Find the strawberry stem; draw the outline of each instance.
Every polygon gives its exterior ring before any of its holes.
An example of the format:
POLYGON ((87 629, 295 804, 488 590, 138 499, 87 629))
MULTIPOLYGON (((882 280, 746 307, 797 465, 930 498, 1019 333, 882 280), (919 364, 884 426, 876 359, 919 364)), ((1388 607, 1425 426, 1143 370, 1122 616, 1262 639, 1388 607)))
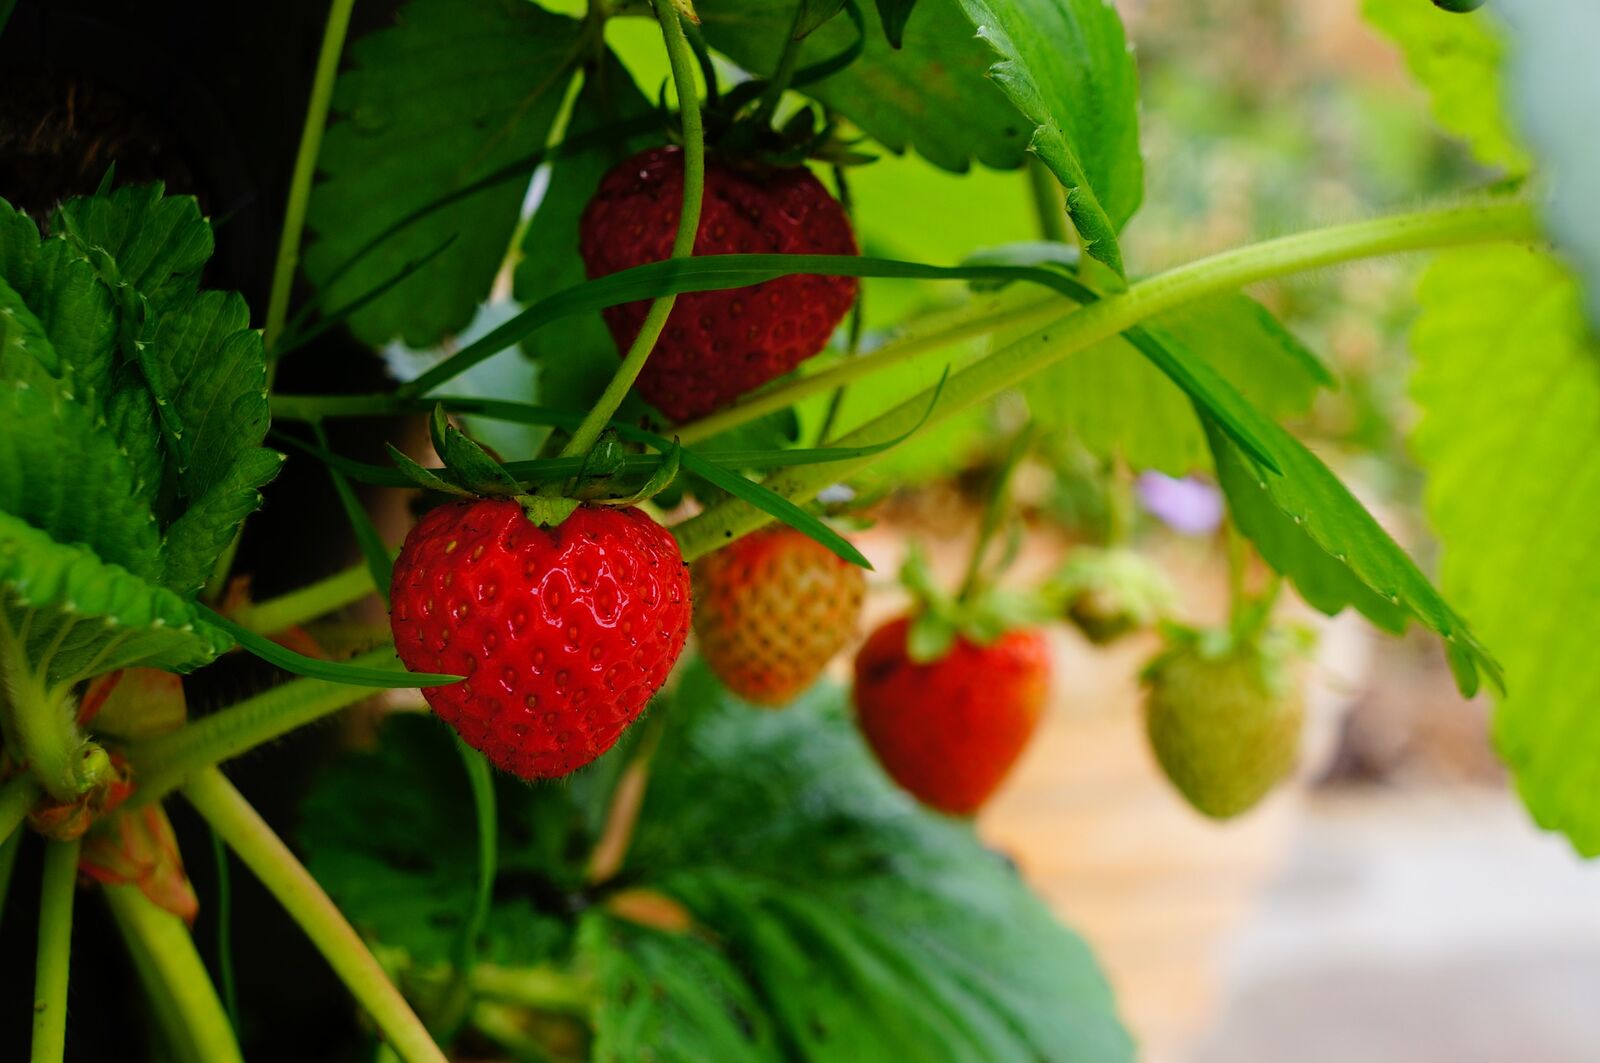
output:
MULTIPOLYGON (((704 184, 704 139, 694 73, 695 58, 684 34, 678 11, 669 0, 660 0, 655 4, 679 100, 683 142, 684 173, 683 200, 678 227, 670 258, 679 259, 691 256, 699 225, 704 184)), ((674 293, 655 298, 622 363, 595 404, 560 453, 562 457, 582 456, 593 446, 634 383, 654 347, 677 298, 674 293)))
POLYGON ((958 606, 970 603, 983 588, 983 563, 994 536, 1000 527, 1010 507, 1013 474, 1032 444, 1035 434, 1035 426, 1030 420, 1015 436, 1009 449, 995 472, 965 575, 956 599, 958 606))
POLYGON ((803 0, 796 0, 794 13, 776 69, 763 90, 752 115, 752 122, 761 127, 770 122, 784 93, 787 89, 797 65, 802 43, 800 33, 808 4, 803 0))
POLYGON ((213 767, 196 774, 183 788, 184 796, 267 888, 320 951, 399 1056, 408 1063, 445 1063, 446 1058, 364 942, 316 881, 242 795, 213 767))
MULTIPOLYGON (((835 442, 839 446, 861 445, 923 425, 925 429, 986 401, 1055 362, 1112 337, 1149 318, 1201 298, 1269 279, 1369 257, 1471 244, 1538 240, 1538 225, 1529 203, 1517 200, 1460 204, 1319 229, 1263 242, 1208 257, 1140 281, 1123 291, 1071 312, 979 360, 946 380, 938 406, 928 414, 933 389, 908 399, 835 442)), ((675 527, 686 560, 692 560, 767 523, 772 517, 743 501, 732 498, 675 527)), ((875 453, 781 472, 768 478, 764 485, 793 502, 804 502, 873 461, 875 453)), ((839 365, 826 387, 870 372, 877 367, 870 356, 839 365)), ((678 433, 685 445, 691 442, 689 428, 678 433)))
MULTIPOLYGON (((11 840, 13 833, 18 831, 23 820, 41 792, 37 783, 31 774, 23 771, 7 781, 0 789, 0 842, 11 840)), ((0 888, 0 904, 4 904, 4 890, 0 888)))
POLYGON ((155 905, 133 884, 108 884, 101 888, 157 1015, 179 1058, 204 1060, 208 1063, 238 1063, 242 1058, 232 1025, 187 927, 179 917, 155 905))
POLYGON ((352 604, 373 594, 375 590, 371 567, 364 561, 299 589, 280 596, 231 610, 227 613, 235 622, 254 632, 270 635, 307 622, 352 604))
POLYGON ((61 1063, 65 1050, 68 984, 73 912, 80 841, 52 841, 48 842, 45 852, 39 914, 31 1057, 32 1063, 61 1063))
POLYGON ((1027 165, 1027 174, 1041 238, 1048 241, 1066 243, 1072 240, 1066 225, 1067 214, 1062 185, 1050 170, 1035 156, 1030 156, 1027 165))

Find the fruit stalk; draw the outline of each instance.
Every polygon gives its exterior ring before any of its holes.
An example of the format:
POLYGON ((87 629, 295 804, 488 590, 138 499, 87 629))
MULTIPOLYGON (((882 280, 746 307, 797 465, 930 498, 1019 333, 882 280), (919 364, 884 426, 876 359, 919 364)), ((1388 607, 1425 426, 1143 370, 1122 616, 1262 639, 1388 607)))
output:
POLYGON ((317 618, 352 604, 374 593, 375 589, 370 566, 362 562, 294 591, 234 610, 229 615, 240 625, 261 634, 272 634, 317 618))
MULTIPOLYGON (((131 746, 127 752, 140 783, 132 803, 139 804, 158 799, 194 774, 375 694, 374 689, 319 679, 299 679, 282 684, 172 732, 131 746)), ((354 658, 349 663, 359 666, 376 667, 395 663, 392 648, 385 646, 354 658)))
POLYGON ((236 1063, 243 1060, 230 1021, 187 927, 180 918, 150 902, 135 884, 108 884, 101 887, 112 914, 134 958, 136 966, 171 1042, 180 1049, 179 1057, 204 1060, 208 1063, 236 1063))
POLYGON ((405 1063, 446 1063, 446 1059, 423 1025, 356 932, 315 880, 247 801, 216 768, 206 768, 183 785, 184 796, 267 888, 316 946, 405 1063))
POLYGON ((33 1013, 32 1063, 60 1063, 64 1056, 66 1032, 68 979, 79 844, 78 839, 69 842, 49 841, 45 852, 39 918, 33 1013))
MULTIPOLYGON (((1132 285, 1127 291, 1076 310, 980 360, 947 380, 936 409, 927 413, 933 390, 916 395, 834 443, 839 446, 860 445, 908 431, 921 422, 928 428, 1011 387, 1054 362, 1107 339, 1151 317, 1209 295, 1235 290, 1251 283, 1367 257, 1480 243, 1538 240, 1537 223, 1529 203, 1514 201, 1456 205, 1335 226, 1267 241, 1204 258, 1132 285)), ((724 502, 675 527, 686 559, 693 560, 772 519, 756 508, 737 499, 724 502)), ((873 454, 789 471, 768 478, 765 485, 793 501, 803 502, 871 462, 873 454)), ((841 365, 842 376, 866 371, 870 358, 841 365)))
MULTIPOLYGON (((704 178, 704 141, 694 71, 694 57, 684 33, 678 12, 670 3, 658 2, 656 6, 679 100, 683 142, 684 173, 683 204, 670 258, 685 258, 691 256, 699 225, 704 178)), ((625 358, 593 408, 587 414, 561 452, 563 457, 582 456, 592 447, 634 383, 654 347, 677 299, 674 293, 655 298, 625 358)))

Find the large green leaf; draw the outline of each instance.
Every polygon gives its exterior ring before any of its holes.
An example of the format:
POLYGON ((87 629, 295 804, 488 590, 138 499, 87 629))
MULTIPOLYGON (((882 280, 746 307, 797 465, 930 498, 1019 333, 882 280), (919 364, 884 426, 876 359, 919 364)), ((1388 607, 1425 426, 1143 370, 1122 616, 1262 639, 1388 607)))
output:
POLYGON ((0 602, 8 629, 23 640, 26 658, 40 668, 49 682, 68 682, 126 667, 141 666, 186 671, 205 663, 233 644, 229 637, 200 616, 191 602, 101 559, 82 547, 64 544, 9 513, 0 510, 0 602))
POLYGON ((1137 71, 1116 10, 1107 0, 961 0, 961 5, 981 36, 1000 57, 990 74, 1033 128, 1029 146, 1067 189, 1067 208, 1088 253, 1121 274, 1122 264, 1116 233, 1138 207, 1142 194, 1142 162, 1138 146, 1137 71))
MULTIPOLYGON (((1367 20, 1398 44, 1411 72, 1429 94, 1435 119, 1447 131, 1465 141, 1479 160, 1513 174, 1525 174, 1530 163, 1507 117, 1500 76, 1506 49, 1499 29, 1488 11, 1466 14, 1446 12, 1430 3, 1411 0, 1363 0, 1362 11, 1367 20)), ((1552 6, 1552 0, 1537 0, 1532 6, 1552 6)), ((1576 31, 1567 39, 1576 41, 1585 39, 1576 31)), ((1586 0, 1576 0, 1574 7, 1586 6, 1586 0)))
POLYGON ((1584 328, 1578 285, 1556 262, 1540 254, 1462 250, 1441 257, 1429 270, 1420 289, 1423 309, 1411 339, 1417 361, 1412 394, 1423 412, 1413 445, 1428 474, 1426 509, 1443 543, 1442 582, 1506 662, 1509 690, 1496 709, 1493 737, 1533 815, 1546 828, 1563 832, 1585 856, 1600 855, 1600 719, 1600 669, 1593 664, 1593 648, 1600 635, 1600 557, 1594 550, 1595 529, 1600 526, 1600 348, 1584 328))
MULTIPOLYGON (((1163 372, 1120 339, 1075 354, 1030 379, 1024 387, 1035 417, 1044 424, 1071 430, 1092 452, 1104 458, 1120 458, 1136 469, 1154 469, 1181 476, 1209 463, 1206 438, 1189 399, 1163 372)), ((1166 343, 1180 345, 1210 364, 1264 414, 1278 418, 1306 411, 1319 387, 1332 382, 1326 370, 1308 350, 1262 306, 1241 293, 1207 299, 1153 319, 1148 328, 1166 343)))
POLYGON ((1593 46, 1600 37, 1600 6, 1585 0, 1508 0, 1501 12, 1512 30, 1508 83, 1516 111, 1551 189, 1544 213, 1546 225, 1556 243, 1571 255, 1585 282, 1591 324, 1600 327, 1600 216, 1594 208, 1600 193, 1600 145, 1596 139, 1596 100, 1600 98, 1600 64, 1594 61, 1593 46))
MULTIPOLYGON (((905 29, 902 50, 893 49, 883 31, 875 7, 860 5, 866 25, 861 55, 843 71, 808 85, 801 90, 849 119, 884 146, 898 153, 911 146, 931 162, 948 170, 965 171, 974 159, 992 167, 1009 168, 1022 164, 1029 139, 1028 125, 986 75, 994 54, 973 33, 956 0, 921 0, 905 29)), ((765 76, 774 72, 794 14, 796 0, 695 0, 706 40, 747 70, 765 76)), ((804 40, 799 61, 803 65, 827 59, 846 51, 857 36, 851 19, 834 18, 804 40)))
POLYGON ((584 917, 577 936, 580 960, 592 973, 596 984, 595 1033, 591 1057, 599 1063, 625 1063, 646 1058, 663 1063, 774 1061, 783 1059, 762 1004, 740 972, 714 942, 701 935, 664 932, 593 912, 584 917))
MULTIPOLYGON (((1132 1046, 1114 1014, 1108 989, 1083 943, 1055 921, 1004 859, 980 847, 968 826, 924 812, 884 778, 847 719, 842 691, 825 685, 781 714, 755 713, 722 690, 702 664, 687 667, 675 692, 651 711, 669 713, 630 854, 616 881, 583 888, 581 873, 615 778, 616 752, 561 787, 524 788, 501 780, 500 874, 488 949, 533 960, 566 955, 549 942, 563 935, 501 923, 509 903, 578 932, 574 961, 596 982, 595 1047, 599 1058, 722 1059, 966 1060, 975 1059, 1127 1060, 1132 1046), (680 934, 638 927, 586 908, 621 884, 659 891, 685 905, 699 927, 680 934)), ((468 789, 445 729, 433 720, 399 716, 388 721, 378 752, 351 757, 322 779, 303 816, 302 838, 312 870, 357 925, 422 962, 446 960, 474 882, 468 789)))
POLYGON ((373 345, 401 336, 412 347, 425 347, 466 326, 506 256, 527 183, 508 180, 426 215, 351 264, 354 255, 398 218, 544 147, 582 46, 578 21, 551 14, 524 0, 412 0, 401 9, 396 25, 361 38, 351 49, 351 66, 338 81, 333 106, 342 118, 329 128, 319 160, 325 179, 314 189, 307 221, 317 238, 304 255, 305 273, 329 306, 340 307, 372 291, 451 240, 441 254, 347 319, 353 332, 373 345))
POLYGON ((80 245, 104 251, 116 264, 120 280, 142 294, 158 312, 193 295, 198 285, 200 272, 213 251, 213 235, 193 196, 166 197, 160 183, 121 187, 104 195, 71 200, 61 207, 54 228, 69 232, 80 245))
POLYGON ((1041 1058, 1089 1061, 1131 1058, 1131 1045, 1113 1013, 1109 991, 1085 945, 1053 919, 1003 859, 982 849, 966 825, 927 814, 885 779, 849 722, 842 691, 825 684, 781 713, 755 713, 722 690, 702 663, 687 669, 672 702, 673 719, 647 794, 627 869, 684 902, 720 939, 771 1007, 783 1042, 805 1058, 876 1060, 1041 1058))

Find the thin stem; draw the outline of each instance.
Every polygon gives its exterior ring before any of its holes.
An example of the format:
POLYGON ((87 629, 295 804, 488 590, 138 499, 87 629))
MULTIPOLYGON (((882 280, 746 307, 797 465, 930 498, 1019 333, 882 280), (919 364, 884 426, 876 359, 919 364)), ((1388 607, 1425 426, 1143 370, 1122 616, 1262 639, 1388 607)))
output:
POLYGON ((32 1063, 61 1063, 65 1050, 68 986, 73 912, 80 841, 51 841, 47 843, 44 860, 39 919, 33 1013, 32 1063))
POLYGON ((247 801, 215 768, 199 772, 183 788, 184 796, 212 826, 308 936, 393 1047, 407 1063, 445 1063, 445 1058, 418 1018, 355 931, 315 880, 247 801))
POLYGON ((271 634, 306 622, 357 602, 374 593, 375 589, 370 567, 363 562, 289 593, 235 610, 230 615, 235 622, 252 631, 263 634, 271 634))
POLYGON ((31 774, 24 772, 14 776, 0 788, 0 840, 9 839, 18 829, 27 813, 39 796, 40 788, 31 774))
MULTIPOLYGON (((1326 228, 1273 240, 1212 256, 1139 282, 1123 292, 1084 307, 996 351, 947 379, 937 408, 927 413, 933 390, 912 397, 836 442, 841 446, 860 445, 910 430, 926 417, 927 428, 991 398, 1059 360, 1109 338, 1153 316, 1205 296, 1236 289, 1255 282, 1366 257, 1468 244, 1539 239, 1537 223, 1527 202, 1478 203, 1439 208, 1326 228)), ((762 525, 772 518, 749 504, 733 498, 675 527, 685 558, 692 560, 762 525)), ((869 463, 875 454, 790 470, 767 479, 766 485, 793 501, 805 501, 869 463)))
POLYGON ((1053 173, 1036 157, 1030 157, 1027 166, 1027 174, 1041 238, 1048 241, 1066 243, 1072 239, 1066 225, 1066 208, 1061 185, 1053 173))
POLYGON ((172 1043, 186 1047, 185 1058, 214 1063, 242 1061, 234 1030, 186 926, 180 918, 150 902, 135 885, 105 885, 102 891, 129 949, 142 957, 147 992, 163 995, 170 1006, 171 1021, 166 1032, 172 1043))
POLYGON ((803 376, 776 387, 762 391, 701 419, 679 427, 673 433, 687 447, 821 393, 828 392, 918 356, 961 342, 986 336, 1001 329, 1027 327, 1054 320, 1075 305, 1060 295, 1052 295, 1015 305, 1000 301, 989 301, 930 318, 900 338, 868 354, 846 360, 828 370, 803 376))
MULTIPOLYGON (((4 914, 6 900, 9 894, 9 887, 15 868, 16 860, 26 833, 22 831, 13 831, 5 841, 0 843, 0 917, 4 914)), ((0 920, 1 927, 4 920, 0 920)))
MULTIPOLYGON (((269 357, 284 328, 298 263, 306 212, 341 56, 355 0, 331 0, 293 171, 274 268, 264 332, 264 341, 269 357)), ((273 366, 269 361, 269 387, 273 366)))
POLYGON ((457 737, 456 745, 464 765, 473 802, 478 835, 478 863, 477 886, 472 906, 463 924, 450 984, 441 996, 443 1003, 436 1011, 433 1027, 445 1043, 449 1043, 470 1014, 472 1001, 469 979, 478 959, 478 951, 491 908, 498 861, 496 800, 491 769, 484 756, 457 737))
POLYGON ((966 570, 957 598, 958 603, 970 602, 980 589, 983 563, 994 535, 1003 522, 1010 505, 1012 480, 1016 469, 1032 444, 1035 434, 1035 427, 1031 421, 1018 432, 995 474, 966 570))
POLYGON ((507 968, 483 963, 474 970, 471 980, 472 992, 481 997, 534 1010, 566 1014, 585 1014, 594 1002, 594 987, 587 979, 553 967, 525 967, 507 968))
POLYGON ((800 29, 807 5, 803 0, 795 0, 795 10, 776 69, 759 97, 753 116, 754 123, 764 126, 771 120, 784 93, 787 89, 798 63, 801 48, 800 29))
MULTIPOLYGON (((682 128, 684 171, 683 200, 677 232, 669 258, 685 258, 691 256, 699 225, 704 182, 704 140, 694 74, 694 58, 684 34, 679 15, 670 0, 662 0, 655 5, 666 46, 679 101, 682 128)), ((561 456, 577 456, 586 453, 594 444, 638 377, 664 326, 677 298, 675 293, 658 297, 652 304, 626 356, 594 407, 589 411, 561 452, 561 456)))
MULTIPOLYGON (((140 783, 134 801, 140 804, 155 800, 184 783, 187 778, 307 724, 374 695, 375 689, 319 679, 305 678, 289 681, 174 731, 130 746, 126 753, 140 783)), ((386 646, 351 659, 350 664, 363 667, 377 667, 394 662, 393 649, 386 646)))
POLYGON ((211 844, 216 877, 215 921, 216 927, 216 963, 225 1010, 234 1028, 238 1027, 239 1015, 231 933, 232 918, 231 871, 226 848, 216 830, 207 830, 211 844))

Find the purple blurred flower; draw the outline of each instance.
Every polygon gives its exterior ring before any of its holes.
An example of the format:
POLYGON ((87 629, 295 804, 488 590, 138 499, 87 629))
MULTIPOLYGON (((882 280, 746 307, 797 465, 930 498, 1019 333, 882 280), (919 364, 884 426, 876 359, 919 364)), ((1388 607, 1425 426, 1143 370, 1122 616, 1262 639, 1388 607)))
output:
POLYGON ((1221 522, 1224 510, 1221 494, 1215 486, 1192 477, 1176 479, 1157 472, 1145 472, 1138 478, 1136 488, 1139 499, 1146 510, 1176 531, 1189 535, 1207 535, 1215 531, 1221 522))

